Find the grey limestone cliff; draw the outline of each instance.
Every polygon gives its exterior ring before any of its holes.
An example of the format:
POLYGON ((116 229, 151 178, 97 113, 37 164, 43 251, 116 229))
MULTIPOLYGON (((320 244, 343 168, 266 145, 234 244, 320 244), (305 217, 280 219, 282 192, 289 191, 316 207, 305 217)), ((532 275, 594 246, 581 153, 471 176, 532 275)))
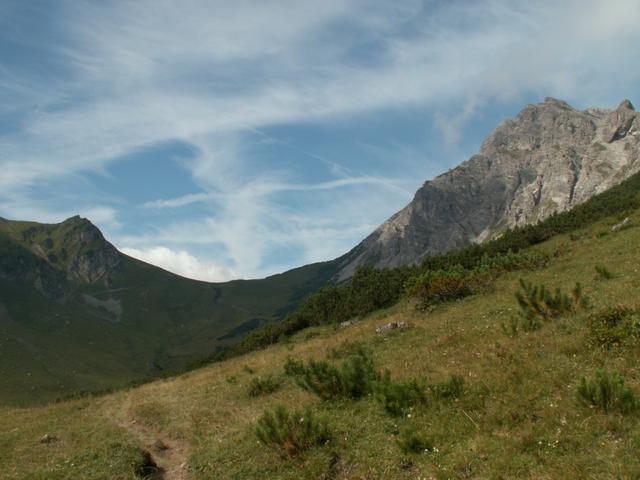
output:
POLYGON ((407 206, 384 223, 345 257, 339 275, 340 280, 349 278, 358 266, 364 264, 380 267, 391 267, 418 262, 421 258, 495 237, 508 228, 537 222, 556 212, 567 210, 616 184, 640 170, 640 114, 635 111, 630 101, 625 100, 615 109, 592 108, 580 111, 557 99, 547 98, 544 103, 526 106, 515 118, 507 120, 497 127, 481 146, 479 153, 455 168, 425 183, 407 206))

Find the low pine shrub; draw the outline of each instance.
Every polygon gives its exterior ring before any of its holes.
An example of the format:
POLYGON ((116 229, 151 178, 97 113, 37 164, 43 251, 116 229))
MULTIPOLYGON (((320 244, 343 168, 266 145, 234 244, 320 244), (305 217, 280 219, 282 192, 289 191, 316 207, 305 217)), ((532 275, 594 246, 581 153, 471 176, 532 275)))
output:
POLYGON ((589 341, 591 345, 609 348, 619 346, 632 339, 640 338, 640 313, 636 309, 620 306, 614 307, 607 307, 591 314, 587 320, 589 332, 589 341))
POLYGON ((342 397, 343 393, 342 384, 340 376, 340 372, 337 367, 324 361, 318 361, 310 360, 300 375, 296 376, 296 381, 299 386, 324 400, 328 400, 342 397))
POLYGON ((416 426, 412 425, 402 431, 398 437, 397 443, 401 450, 405 453, 411 454, 424 453, 434 450, 434 445, 431 439, 418 432, 416 426))
POLYGON ((544 284, 534 285, 521 279, 520 282, 521 290, 515 293, 516 299, 521 310, 520 314, 525 321, 523 324, 523 329, 528 330, 534 330, 540 326, 540 321, 547 321, 560 316, 576 312, 579 309, 588 307, 588 299, 583 295, 580 283, 576 283, 574 288, 569 295, 558 288, 552 293, 544 284))
POLYGON ((411 380, 407 382, 396 382, 391 379, 389 371, 385 371, 384 376, 376 383, 376 398, 388 414, 395 416, 406 415, 413 408, 419 405, 428 403, 425 386, 421 385, 415 380, 411 380))
POLYGON ((279 389, 281 385, 280 380, 270 375, 262 378, 253 378, 249 384, 248 391, 248 395, 251 397, 255 397, 272 393, 279 389))
POLYGON ((442 382, 430 385, 429 388, 435 398, 445 399, 452 398, 458 398, 464 393, 464 378, 458 375, 451 375, 448 379, 442 382))
POLYGON ((340 398, 347 398, 356 399, 373 392, 375 384, 379 377, 370 355, 362 351, 347 358, 339 368, 325 361, 318 361, 310 360, 307 365, 289 358, 285 364, 285 373, 295 378, 298 385, 302 388, 315 394, 323 400, 328 400, 340 398))
POLYGON ((293 457, 304 451, 316 446, 324 445, 330 440, 331 434, 326 422, 315 419, 309 411, 299 412, 289 412, 284 406, 280 405, 272 412, 265 412, 258 421, 256 428, 256 434, 260 442, 276 451, 283 457, 293 457))
POLYGON ((598 371, 593 379, 582 378, 577 391, 579 400, 583 403, 599 409, 607 413, 618 412, 623 414, 630 413, 637 410, 640 404, 635 392, 626 386, 623 377, 617 372, 598 371))
POLYGON ((363 351, 349 357, 343 362, 340 370, 340 377, 342 385, 343 396, 350 398, 359 398, 373 391, 375 383, 380 376, 376 370, 371 356, 363 351))

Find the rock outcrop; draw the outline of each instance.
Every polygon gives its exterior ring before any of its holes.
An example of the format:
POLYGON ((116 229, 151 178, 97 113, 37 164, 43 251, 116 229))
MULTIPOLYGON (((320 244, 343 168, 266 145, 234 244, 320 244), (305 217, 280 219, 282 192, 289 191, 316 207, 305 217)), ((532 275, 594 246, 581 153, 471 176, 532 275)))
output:
POLYGON ((526 106, 517 116, 502 123, 483 143, 479 153, 455 168, 425 183, 418 191, 410 204, 393 216, 344 257, 338 278, 342 280, 350 277, 358 266, 364 264, 380 267, 391 267, 419 262, 421 258, 495 237, 508 228, 537 222, 556 212, 565 211, 616 184, 640 170, 640 114, 635 111, 630 101, 625 100, 614 110, 595 108, 580 111, 557 99, 547 98, 544 103, 526 106))
POLYGON ((77 216, 68 219, 59 224, 39 224, 31 222, 13 222, 0 218, 0 278, 4 278, 28 283, 41 293, 50 298, 62 299, 68 289, 69 282, 83 282, 90 283, 98 281, 114 270, 120 264, 122 256, 113 245, 106 241, 102 234, 89 220, 77 216))
POLYGON ((66 267, 67 276, 71 279, 77 279, 87 282, 95 282, 111 271, 119 264, 121 256, 115 247, 105 239, 99 229, 94 226, 89 220, 76 216, 63 222, 69 225, 69 231, 64 241, 67 250, 76 253, 66 267))

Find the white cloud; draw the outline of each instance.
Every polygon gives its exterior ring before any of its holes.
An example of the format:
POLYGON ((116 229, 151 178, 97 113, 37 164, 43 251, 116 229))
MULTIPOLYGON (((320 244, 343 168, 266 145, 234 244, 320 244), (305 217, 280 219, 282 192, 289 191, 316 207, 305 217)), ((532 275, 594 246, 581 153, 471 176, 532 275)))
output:
MULTIPOLYGON (((530 6, 517 2, 451 3, 424 20, 425 26, 412 36, 390 36, 379 50, 380 60, 372 65, 345 62, 344 53, 355 39, 338 35, 327 47, 327 30, 339 19, 360 29, 372 25, 382 30, 401 27, 410 17, 386 17, 362 2, 334 1, 311 5, 304 2, 189 2, 185 5, 168 2, 128 2, 92 5, 70 3, 59 19, 68 30, 67 44, 55 50, 73 76, 69 83, 54 85, 60 95, 71 97, 88 96, 88 101, 53 110, 46 104, 28 117, 21 133, 7 136, 0 183, 5 188, 52 176, 95 168, 112 159, 159 142, 175 139, 187 141, 212 132, 234 134, 242 130, 287 122, 323 120, 327 116, 344 115, 413 103, 432 104, 517 95, 527 91, 564 96, 582 101, 601 96, 603 82, 630 84, 640 78, 640 66, 628 61, 628 47, 639 42, 640 5, 637 0, 620 1, 615 4, 593 0, 589 2, 543 2, 530 6), (612 79, 611 72, 623 68, 625 74, 612 79)), ((41 91, 50 90, 49 84, 40 84, 41 91)))
MULTIPOLYGON (((11 110, 24 112, 16 130, 0 136, 0 207, 32 219, 21 205, 38 203, 25 195, 25 186, 37 186, 49 180, 98 170, 116 159, 174 140, 191 147, 196 154, 183 162, 202 191, 174 199, 159 199, 146 205, 155 208, 175 208, 196 203, 215 205, 216 214, 157 228, 166 245, 202 244, 222 249, 224 259, 241 275, 262 275, 264 256, 275 247, 291 244, 305 249, 305 262, 339 254, 380 219, 380 212, 407 199, 406 189, 396 181, 351 174, 337 162, 299 149, 301 158, 324 164, 333 179, 310 184, 297 181, 295 171, 273 171, 269 165, 256 165, 248 148, 247 132, 263 135, 264 128, 299 122, 330 122, 368 113, 419 106, 434 111, 460 112, 435 115, 445 141, 454 144, 479 106, 531 94, 560 96, 583 106, 603 102, 614 103, 640 79, 640 63, 632 61, 632 46, 640 44, 640 0, 541 2, 496 1, 424 3, 335 0, 321 2, 279 1, 149 1, 64 4, 51 21, 64 35, 45 52, 67 76, 36 78, 0 71, 0 99, 11 99, 11 110), (299 193, 299 208, 278 198, 284 192, 299 193)), ((424 179, 415 159, 398 158, 396 169, 409 186, 424 179)), ((118 243, 148 253, 154 249, 152 233, 118 243)), ((108 209, 85 210, 105 224, 117 227, 117 213, 108 209)))
POLYGON ((243 188, 241 192, 223 194, 219 193, 203 193, 187 194, 180 197, 168 199, 159 199, 143 203, 143 207, 156 209, 184 207, 196 203, 201 203, 214 200, 222 201, 226 198, 233 201, 239 196, 249 196, 253 198, 261 197, 283 192, 310 192, 335 189, 361 185, 373 185, 395 191, 405 196, 409 196, 413 193, 401 187, 401 182, 388 179, 368 176, 350 177, 312 184, 299 184, 276 181, 263 181, 250 183, 243 188))
POLYGON ((173 250, 163 246, 156 246, 147 249, 125 248, 119 249, 125 254, 182 276, 203 281, 220 282, 226 281, 236 277, 236 274, 225 266, 214 262, 201 260, 190 254, 184 250, 173 250))
POLYGON ((460 141, 464 127, 473 116, 478 108, 477 101, 475 98, 469 98, 461 111, 453 115, 447 115, 439 111, 435 113, 435 125, 442 135, 445 144, 452 146, 457 145, 460 141))

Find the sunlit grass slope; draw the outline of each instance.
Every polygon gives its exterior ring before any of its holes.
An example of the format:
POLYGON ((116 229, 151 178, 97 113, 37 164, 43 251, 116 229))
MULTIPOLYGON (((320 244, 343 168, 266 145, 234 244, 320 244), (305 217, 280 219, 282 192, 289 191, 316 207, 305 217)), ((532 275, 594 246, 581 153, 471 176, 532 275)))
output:
POLYGON ((632 214, 630 227, 611 233, 611 227, 621 219, 613 217, 568 235, 559 236, 532 248, 558 254, 544 268, 503 274, 487 292, 440 305, 428 312, 417 311, 412 301, 404 301, 389 310, 376 312, 344 329, 326 326, 304 330, 288 341, 177 377, 100 397, 82 399, 38 408, 0 410, 0 477, 11 479, 132 479, 144 476, 145 450, 166 470, 163 478, 219 479, 259 479, 574 478, 640 478, 640 413, 605 413, 578 400, 576 393, 582 377, 591 378, 598 369, 618 370, 630 388, 640 392, 640 341, 632 339, 608 349, 589 342, 588 317, 606 306, 640 307, 640 211, 632 214), (453 374, 464 377, 464 392, 458 399, 433 399, 399 418, 388 415, 372 395, 358 400, 321 401, 282 374, 286 358, 326 360, 338 364, 361 346, 371 352, 378 370, 388 369, 394 379, 439 382, 453 374), (331 441, 289 458, 259 443, 254 430, 258 418, 279 403, 293 410, 308 406, 315 417, 326 419, 332 434, 331 441), (519 310, 514 296, 521 279, 569 290, 580 281, 592 307, 545 322, 540 329, 511 336, 502 328, 519 310), (398 447, 398 438, 410 427, 430 443, 426 451, 411 453, 398 447), (248 395, 252 380, 272 375, 283 383, 274 392, 255 396, 248 395), (407 320, 409 328, 377 336, 375 327, 395 320, 407 320), (607 280, 596 274, 595 266, 604 266, 614 276, 607 280), (46 444, 39 441, 45 433, 56 438, 46 444), (157 448, 156 440, 170 449, 157 448))

